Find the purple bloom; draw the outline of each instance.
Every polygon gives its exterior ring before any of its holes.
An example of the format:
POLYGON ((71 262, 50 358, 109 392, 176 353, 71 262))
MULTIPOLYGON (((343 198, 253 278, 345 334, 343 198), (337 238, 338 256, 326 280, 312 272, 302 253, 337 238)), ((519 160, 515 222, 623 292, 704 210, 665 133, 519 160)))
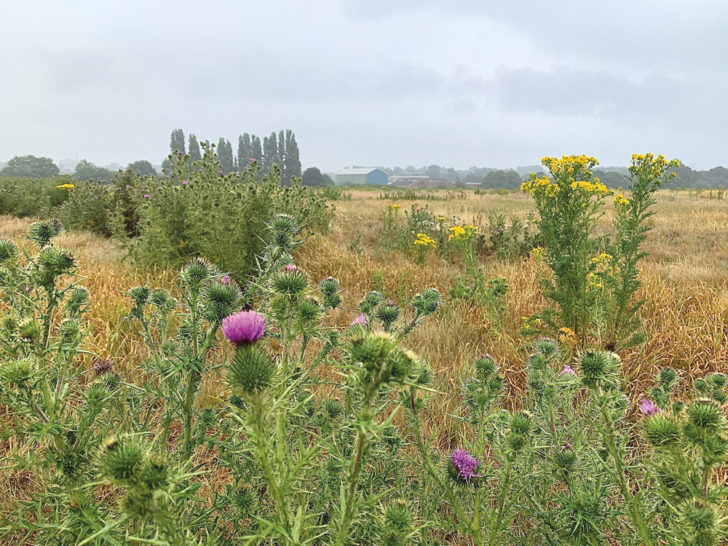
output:
POLYGON ((144 197, 146 199, 150 199, 150 195, 149 194, 145 194, 144 197))
POLYGON ((232 281, 230 276, 227 274, 226 274, 221 277, 220 282, 225 286, 226 286, 230 285, 232 281))
POLYGON ((654 415, 660 412, 660 408, 650 400, 643 397, 640 401, 639 405, 639 409, 641 413, 645 415, 650 416, 654 415))
POLYGON ((561 373, 564 374, 574 374, 576 373, 574 369, 569 365, 568 364, 562 369, 561 373))
POLYGON ((219 171, 219 174, 223 174, 223 170, 221 168, 219 171))
POLYGON ((131 186, 127 184, 126 187, 127 191, 128 190, 132 187, 131 186))
POLYGON ((254 343, 263 336, 265 329, 265 321, 263 316, 254 311, 243 311, 228 316, 223 320, 221 325, 223 332, 229 341, 236 346, 254 343))
POLYGON ((362 313, 357 316, 351 324, 352 326, 357 325, 359 325, 366 326, 367 322, 366 316, 362 313))
POLYGON ((189 181, 187 180, 183 180, 181 184, 184 186, 185 186, 189 184, 189 181))
POLYGON ((457 471, 457 476, 467 482, 468 484, 473 477, 481 477, 476 472, 479 462, 465 450, 455 450, 451 457, 452 468, 457 471))
POLYGON ((292 263, 290 263, 285 266, 285 270, 287 273, 291 273, 297 271, 298 269, 296 265, 292 263))
POLYGON ((252 163, 256 162, 256 159, 254 158, 250 158, 250 162, 252 163))

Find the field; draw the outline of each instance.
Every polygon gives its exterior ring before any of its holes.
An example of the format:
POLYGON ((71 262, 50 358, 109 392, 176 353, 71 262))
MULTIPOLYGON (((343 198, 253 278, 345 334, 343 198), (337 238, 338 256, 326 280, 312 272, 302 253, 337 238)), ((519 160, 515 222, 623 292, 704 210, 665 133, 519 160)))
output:
MULTIPOLYGON (((446 217, 448 225, 472 224, 481 233, 488 231, 488 216, 495 213, 526 221, 529 211, 536 211, 532 197, 525 193, 427 192, 414 199, 390 199, 377 191, 353 190, 330 204, 336 209, 327 232, 311 234, 293 253, 294 262, 313 284, 331 276, 339 281, 343 304, 326 315, 324 325, 346 328, 360 312, 356 306, 370 290, 378 290, 401 305, 431 286, 443 294, 443 304, 403 341, 428 363, 434 375, 421 416, 422 432, 432 448, 448 454, 467 443, 479 426, 476 421, 448 418, 463 413, 463 384, 472 374, 472 362, 487 354, 498 366, 504 381, 502 407, 518 413, 527 392, 528 360, 536 336, 524 334, 524 319, 551 305, 540 283, 548 267, 532 253, 519 256, 479 255, 478 260, 486 278, 505 277, 509 286, 498 307, 475 304, 466 298, 454 299, 448 296, 463 268, 456 254, 443 259, 432 251, 419 261, 413 249, 388 248, 382 231, 385 217, 401 218, 410 207, 427 207, 434 215, 446 217)), ((624 420, 627 430, 641 419, 637 405, 657 384, 656 376, 664 368, 675 368, 681 382, 673 397, 685 399, 694 380, 725 369, 728 357, 728 200, 712 199, 688 191, 658 190, 643 249, 647 254, 639 264, 641 285, 634 298, 646 300, 639 313, 646 338, 643 344, 617 350, 622 361, 623 389, 630 402, 624 420)), ((151 355, 138 326, 127 318, 132 306, 127 292, 134 286, 145 285, 178 291, 178 268, 144 267, 126 257, 115 240, 73 229, 54 240, 58 247, 72 250, 79 265, 78 273, 91 296, 87 316, 89 334, 78 357, 83 384, 98 359, 111 359, 121 381, 143 383, 152 374, 142 365, 151 355)), ((361 530, 366 540, 381 543, 509 543, 523 540, 532 523, 518 524, 522 508, 514 508, 508 523, 496 522, 498 537, 487 541, 476 531, 470 537, 454 523, 448 531, 417 531, 417 536, 393 533, 380 541, 361 530)), ((203 443, 195 447, 188 466, 202 472, 190 480, 201 485, 196 494, 207 508, 214 509, 216 500, 237 477, 229 467, 218 464, 219 446, 203 443)), ((52 482, 53 466, 40 470, 7 465, 0 469, 0 515, 17 511, 16 501, 30 500, 52 482)), ((194 405, 198 411, 225 407, 232 391, 221 368, 203 374, 194 405)), ((24 238, 33 219, 4 216, 0 218, 0 239, 8 239, 32 253, 33 244, 24 238)), ((333 392, 329 384, 343 379, 328 363, 317 371, 311 393, 323 399, 333 392)), ((391 421, 402 430, 404 458, 411 469, 418 452, 403 411, 391 421)), ((22 444, 16 437, 6 434, 0 439, 0 455, 27 454, 35 443, 22 444)), ((614 211, 609 206, 598 220, 596 234, 611 234, 614 211)), ((586 532, 564 542, 595 544, 606 538, 586 532)), ((182 420, 171 425, 170 445, 182 446, 182 420)), ((120 493, 107 484, 95 494, 112 502, 120 493)), ((212 361, 234 352, 222 344, 211 353, 212 361)), ((270 516, 275 502, 259 509, 275 522, 295 515, 270 516)), ((380 522, 366 523, 375 537, 384 537, 380 522)), ((129 533, 147 531, 161 543, 165 541, 143 524, 129 533)), ((502 515, 497 498, 481 500, 502 515)), ((414 519, 422 524, 428 511, 416 508, 414 519)), ((24 532, 16 531, 3 540, 21 542, 24 532)), ((632 446, 640 434, 626 432, 626 445, 632 446)), ((630 528, 639 530, 633 514, 615 516, 633 521, 630 528)), ((446 507, 437 521, 454 519, 446 507)), ((12 411, 5 412, 6 432, 12 420, 12 411)), ((293 341, 291 351, 301 351, 300 341, 293 341)), ((234 519, 218 523, 222 527, 233 525, 234 519)), ((500 476, 504 463, 493 464, 500 476)), ((379 509, 377 502, 360 511, 379 509)), ((188 535, 179 543, 196 543, 188 535)), ((720 485, 722 471, 712 477, 720 485)), ((260 537, 252 542, 277 541, 260 537)), ((394 517, 382 507, 385 519, 394 517)), ((161 405, 151 409, 161 415, 161 405)))

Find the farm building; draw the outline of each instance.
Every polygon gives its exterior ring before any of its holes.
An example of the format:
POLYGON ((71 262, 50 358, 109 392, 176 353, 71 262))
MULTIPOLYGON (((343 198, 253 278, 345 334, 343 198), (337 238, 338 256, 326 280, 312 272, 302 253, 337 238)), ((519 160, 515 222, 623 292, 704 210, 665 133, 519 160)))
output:
POLYGON ((376 168, 351 168, 342 170, 335 172, 334 180, 337 185, 362 185, 366 184, 379 185, 388 185, 388 177, 387 173, 380 169, 376 168))

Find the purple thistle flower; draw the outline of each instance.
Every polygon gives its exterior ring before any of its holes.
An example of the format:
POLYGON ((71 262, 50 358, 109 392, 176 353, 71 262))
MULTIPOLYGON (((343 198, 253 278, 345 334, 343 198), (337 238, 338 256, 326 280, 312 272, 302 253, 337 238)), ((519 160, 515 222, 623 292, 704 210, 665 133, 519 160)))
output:
POLYGON ((574 374, 576 373, 574 369, 569 365, 568 364, 562 369, 561 373, 564 374, 574 374))
POLYGON ((221 277, 220 281, 224 286, 228 286, 230 285, 232 281, 231 277, 227 274, 226 274, 221 277))
POLYGON ((131 186, 127 184, 126 187, 127 190, 131 189, 131 186))
POLYGON ((252 163, 256 162, 256 159, 254 158, 250 158, 250 162, 252 163))
POLYGON ((189 184, 189 181, 187 180, 183 180, 181 184, 184 186, 185 186, 189 184))
POLYGON ((285 270, 287 273, 291 273, 296 271, 299 269, 298 268, 295 264, 291 263, 290 263, 285 266, 285 270))
POLYGON ((265 321, 263 316, 254 311, 243 311, 228 316, 223 320, 221 325, 224 334, 231 343, 237 346, 254 343, 262 337, 265 331, 265 321))
POLYGON ((144 197, 146 199, 150 199, 150 195, 149 194, 145 194, 144 197))
POLYGON ((481 477, 476 472, 479 462, 465 450, 455 450, 451 457, 451 463, 453 467, 457 472, 457 476, 467 482, 468 484, 473 477, 481 477))
POLYGON ((640 401, 639 405, 639 409, 641 413, 645 415, 650 416, 654 415, 660 412, 660 408, 650 400, 643 397, 640 401))
POLYGON ((366 316, 362 313, 357 316, 351 324, 352 326, 357 325, 359 325, 366 326, 367 322, 366 316))

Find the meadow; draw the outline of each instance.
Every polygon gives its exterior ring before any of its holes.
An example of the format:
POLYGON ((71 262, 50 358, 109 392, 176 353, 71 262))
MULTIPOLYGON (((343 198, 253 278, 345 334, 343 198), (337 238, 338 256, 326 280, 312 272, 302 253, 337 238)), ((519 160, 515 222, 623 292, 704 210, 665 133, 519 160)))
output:
MULTIPOLYGON (((580 225, 591 238, 549 239, 546 203, 561 172, 554 166, 551 182, 535 179, 531 192, 420 191, 393 195, 379 190, 351 189, 329 195, 326 223, 303 220, 300 232, 294 217, 297 203, 306 201, 311 219, 324 214, 316 196, 279 196, 253 234, 261 241, 246 248, 257 260, 228 261, 236 246, 215 256, 228 263, 150 264, 118 240, 82 229, 57 230, 52 221, 0 216, 0 239, 14 243, 3 257, 2 434, 0 438, 0 541, 9 544, 346 544, 718 544, 726 537, 724 375, 728 354, 728 200, 655 185, 644 200, 651 213, 629 228, 619 198, 598 189, 578 160, 565 175, 593 186, 575 187, 566 199, 584 199, 580 225), (635 311, 623 325, 611 323, 627 261, 608 269, 621 255, 605 251, 620 228, 636 265, 623 308, 635 311), (557 300, 559 255, 584 264, 572 292, 585 294, 583 301, 557 300), (59 266, 61 258, 47 249, 68 249, 75 263, 59 266)), ((163 237, 156 232, 145 244, 156 245, 163 237)), ((625 191, 626 208, 637 198, 625 191)))

